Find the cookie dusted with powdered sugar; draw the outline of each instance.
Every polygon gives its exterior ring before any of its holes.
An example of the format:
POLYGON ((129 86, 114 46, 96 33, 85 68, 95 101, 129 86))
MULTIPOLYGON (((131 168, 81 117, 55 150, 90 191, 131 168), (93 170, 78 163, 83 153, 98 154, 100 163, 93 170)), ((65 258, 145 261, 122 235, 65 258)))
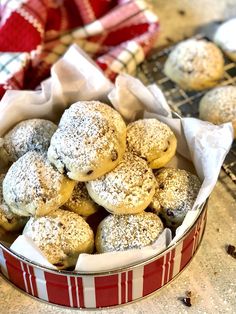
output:
POLYGON ((220 50, 212 43, 205 40, 189 39, 178 44, 169 55, 166 62, 164 66, 164 72, 171 80, 175 82, 181 87, 186 90, 201 90, 209 88, 216 85, 223 76, 224 70, 224 61, 223 56, 220 50))
POLYGON ((127 127, 127 150, 146 160, 149 166, 154 169, 162 167, 168 163, 175 154, 177 145, 177 141, 175 136, 169 126, 161 122, 156 119, 143 119, 130 123, 127 127))
POLYGON ((156 181, 151 169, 150 169, 145 161, 139 157, 127 152, 120 163, 115 169, 103 176, 93 181, 86 182, 86 184, 89 194, 94 201, 105 208, 110 212, 114 214, 129 214, 140 213, 148 206, 151 201, 155 191, 156 181))
POLYGON ((126 145, 126 126, 120 114, 109 106, 98 101, 86 101, 75 103, 68 109, 64 113, 59 124, 58 129, 52 137, 50 146, 48 152, 48 158, 56 167, 61 173, 65 173, 72 179, 79 181, 88 181, 93 180, 103 175, 116 167, 124 154, 126 145))
POLYGON ((94 246, 94 238, 93 231, 82 217, 75 213, 58 209, 58 210, 52 212, 48 215, 44 217, 30 218, 24 229, 23 234, 31 238, 36 244, 46 257, 48 261, 59 269, 65 269, 69 267, 75 266, 77 260, 80 253, 92 253, 94 246))
POLYGON ((201 183, 197 176, 187 171, 178 169, 170 168, 165 168, 155 173, 156 178, 157 182, 157 186, 155 194, 151 203, 149 206, 155 212, 161 216, 165 221, 167 226, 174 228, 178 227, 183 221, 187 211, 192 209, 200 188, 201 183))
POLYGON ((27 153, 17 160, 9 169, 3 181, 3 192, 4 200, 10 208, 12 212, 21 216, 40 216, 45 215, 64 204, 68 200, 72 193, 75 183, 75 182, 69 179, 62 174, 55 170, 47 159, 45 154, 32 151, 27 153))
POLYGON ((23 228, 23 227, 26 223, 28 219, 26 217, 22 217, 17 215, 12 212, 11 211, 9 207, 5 202, 3 198, 3 194, 2 187, 3 179, 5 178, 5 174, 0 174, 0 225, 4 230, 9 231, 17 231, 23 228))
POLYGON ((56 131, 57 127, 53 122, 47 120, 39 119, 29 119, 19 123, 11 130, 4 136, 3 141, 4 141, 1 149, 5 151, 7 155, 7 157, 10 162, 14 162, 26 153, 30 151, 46 152, 50 144, 50 141, 53 134, 56 131))
POLYGON ((91 198, 88 193, 85 183, 81 182, 78 182, 75 187, 71 196, 68 200, 63 206, 65 209, 76 213, 84 217, 87 217, 93 214, 97 211, 99 207, 91 198))
POLYGON ((204 95, 200 102, 199 109, 199 113, 200 119, 205 120, 218 125, 224 123, 228 122, 232 122, 234 129, 234 136, 236 139, 236 86, 222 86, 211 90, 204 95))
POLYGON ((95 243, 97 251, 101 253, 116 251, 124 251, 130 249, 139 249, 146 246, 150 245, 155 242, 164 229, 163 224, 159 217, 152 213, 143 212, 139 214, 133 215, 109 215, 99 224, 95 239, 95 243))
POLYGON ((235 62, 236 62, 236 18, 233 18, 220 25, 216 31, 213 37, 213 41, 220 47, 229 58, 235 62))

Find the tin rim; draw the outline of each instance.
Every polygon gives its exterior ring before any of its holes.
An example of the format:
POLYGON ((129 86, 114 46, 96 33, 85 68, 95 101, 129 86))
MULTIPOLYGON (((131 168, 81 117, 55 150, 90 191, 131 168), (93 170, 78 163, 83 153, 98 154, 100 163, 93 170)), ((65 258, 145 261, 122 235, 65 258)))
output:
POLYGON ((35 267, 44 271, 55 274, 59 274, 74 277, 81 276, 92 276, 90 277, 99 276, 103 276, 115 274, 124 271, 128 271, 140 266, 144 266, 149 263, 153 261, 158 257, 161 257, 165 255, 185 239, 189 232, 195 225, 200 216, 207 208, 208 203, 208 199, 202 204, 202 208, 196 217, 192 225, 188 227, 182 237, 174 243, 169 247, 160 253, 158 253, 151 257, 147 259, 145 259, 140 262, 136 262, 114 269, 109 270, 93 271, 81 271, 75 272, 77 271, 59 270, 54 270, 48 267, 40 265, 36 263, 13 251, 4 244, 0 242, 0 247, 7 251, 9 254, 28 264, 33 267, 35 267))

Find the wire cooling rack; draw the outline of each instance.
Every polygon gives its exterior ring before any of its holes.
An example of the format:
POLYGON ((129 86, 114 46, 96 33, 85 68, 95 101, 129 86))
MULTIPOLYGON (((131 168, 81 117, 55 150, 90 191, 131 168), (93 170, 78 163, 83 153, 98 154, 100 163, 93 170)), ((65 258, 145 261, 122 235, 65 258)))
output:
MULTIPOLYGON (((164 64, 169 54, 175 46, 175 45, 160 50, 153 50, 153 52, 137 69, 136 76, 146 84, 156 83, 162 90, 172 110, 179 114, 180 116, 189 117, 199 117, 199 104, 200 100, 207 91, 196 92, 194 91, 185 91, 167 77, 164 73, 164 64)), ((226 157, 222 167, 223 169, 235 184, 236 182, 236 142, 235 140, 230 151, 226 157)), ((225 58, 224 76, 222 80, 217 86, 232 85, 236 85, 236 63, 233 62, 226 57, 225 58)), ((207 38, 199 34, 196 38, 202 38, 207 39, 207 38)))

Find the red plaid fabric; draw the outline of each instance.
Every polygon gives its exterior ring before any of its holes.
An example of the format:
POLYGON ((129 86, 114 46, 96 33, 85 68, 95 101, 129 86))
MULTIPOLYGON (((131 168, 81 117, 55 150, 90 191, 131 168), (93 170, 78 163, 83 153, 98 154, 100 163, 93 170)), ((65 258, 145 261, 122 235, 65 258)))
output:
POLYGON ((152 11, 145 0, 132 0, 128 1, 122 0, 0 0, 0 98, 4 93, 6 89, 33 89, 44 79, 49 76, 51 65, 59 59, 72 43, 76 43, 86 51, 97 63, 108 77, 113 80, 119 72, 134 73, 136 66, 144 60, 145 56, 153 45, 158 33, 158 18, 152 11))

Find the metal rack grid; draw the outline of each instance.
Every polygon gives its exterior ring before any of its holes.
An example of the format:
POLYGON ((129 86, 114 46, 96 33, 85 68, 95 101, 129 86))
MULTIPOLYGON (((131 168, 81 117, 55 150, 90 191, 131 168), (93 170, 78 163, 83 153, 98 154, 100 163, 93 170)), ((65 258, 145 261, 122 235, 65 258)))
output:
MULTIPOLYGON (((174 45, 161 50, 154 50, 152 54, 137 68, 136 76, 146 84, 156 83, 162 90, 172 110, 179 114, 180 116, 189 117, 199 117, 199 101, 206 92, 206 91, 197 92, 195 91, 185 91, 167 77, 163 72, 164 64, 169 54, 175 46, 174 45)), ((230 151, 226 157, 222 168, 235 184, 236 182, 236 141, 234 141, 230 151)), ((218 86, 231 85, 236 85, 236 63, 233 62, 226 57, 225 56, 224 78, 219 82, 218 86)), ((196 37, 208 39, 201 35, 196 37)))

